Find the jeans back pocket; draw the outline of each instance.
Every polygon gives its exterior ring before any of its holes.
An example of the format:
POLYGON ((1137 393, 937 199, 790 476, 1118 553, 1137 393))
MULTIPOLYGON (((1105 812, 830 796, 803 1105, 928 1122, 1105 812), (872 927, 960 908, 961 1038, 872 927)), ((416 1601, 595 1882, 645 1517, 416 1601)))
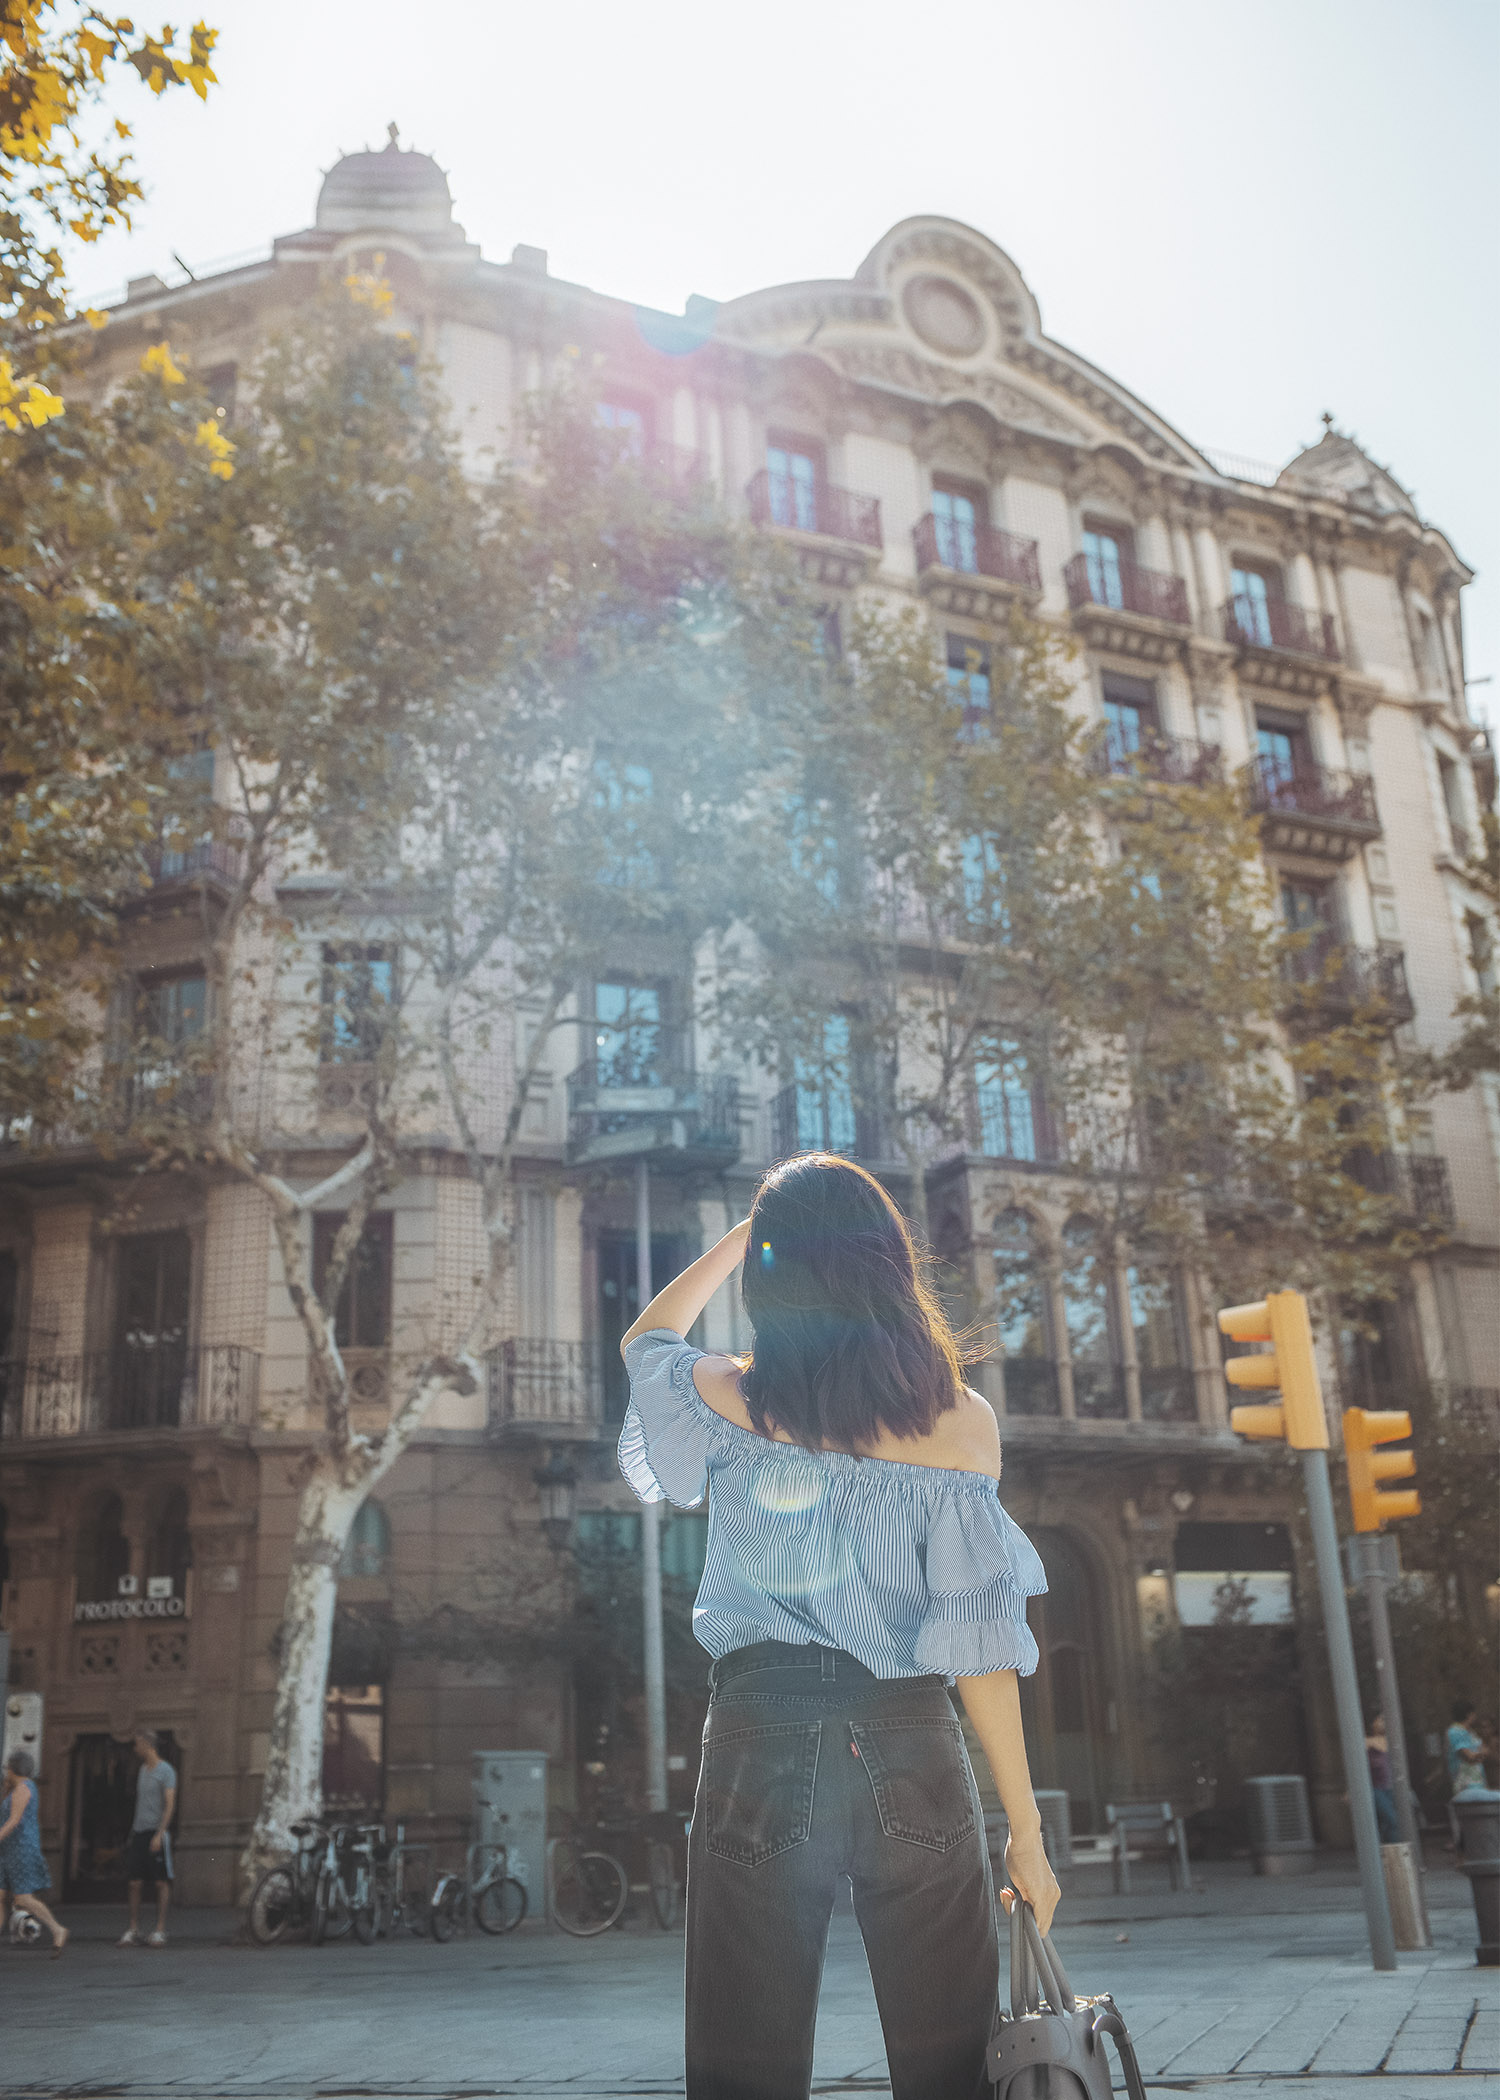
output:
POLYGON ((809 1838, 822 1723, 801 1721, 731 1729, 706 1735, 703 1754, 701 1811, 704 1819, 706 1849, 710 1854, 755 1867, 809 1838))
POLYGON ((971 1836, 976 1826, 972 1782, 960 1728, 955 1720, 939 1718, 896 1717, 850 1723, 853 1738, 872 1787, 883 1831, 892 1838, 944 1852, 971 1836))

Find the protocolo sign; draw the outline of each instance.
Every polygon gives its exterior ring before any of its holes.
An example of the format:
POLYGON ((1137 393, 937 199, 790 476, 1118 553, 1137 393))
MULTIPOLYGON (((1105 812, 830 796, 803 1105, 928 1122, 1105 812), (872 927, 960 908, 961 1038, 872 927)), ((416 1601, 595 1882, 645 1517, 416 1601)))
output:
POLYGON ((116 1598, 74 1603, 74 1623, 93 1623, 143 1619, 171 1619, 186 1616, 186 1600, 175 1595, 172 1577, 150 1577, 147 1583, 148 1594, 143 1598, 138 1593, 140 1580, 130 1573, 118 1579, 118 1594, 116 1598))

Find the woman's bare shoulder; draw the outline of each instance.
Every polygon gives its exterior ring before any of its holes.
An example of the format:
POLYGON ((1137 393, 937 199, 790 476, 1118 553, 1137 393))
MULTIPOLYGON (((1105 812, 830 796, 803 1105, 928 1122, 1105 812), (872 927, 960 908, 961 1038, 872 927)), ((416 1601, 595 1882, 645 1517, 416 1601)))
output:
POLYGON ((712 1410, 737 1426, 749 1429, 754 1427, 738 1384, 743 1367, 739 1359, 721 1354, 699 1356, 693 1364, 693 1382, 699 1396, 712 1410))
POLYGON ((938 1419, 933 1438, 949 1455, 947 1463, 957 1468, 985 1473, 998 1480, 1001 1475, 1001 1447, 997 1420, 992 1406, 983 1396, 968 1388, 962 1388, 958 1403, 938 1419))

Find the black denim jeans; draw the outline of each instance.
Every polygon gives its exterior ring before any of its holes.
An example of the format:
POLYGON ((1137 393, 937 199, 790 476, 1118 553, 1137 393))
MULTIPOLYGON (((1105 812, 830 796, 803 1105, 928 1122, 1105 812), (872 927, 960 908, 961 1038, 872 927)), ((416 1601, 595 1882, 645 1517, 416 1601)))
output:
POLYGON ((716 1662, 689 1844, 686 1968, 686 2100, 804 2100, 810 2087, 816 2012, 830 1917, 842 1879, 848 1878, 874 1984, 895 2100, 989 2100, 983 2060, 996 2013, 999 1963, 992 1883, 979 1801, 960 1726, 940 1676, 884 1680, 838 1649, 765 1642, 716 1662))

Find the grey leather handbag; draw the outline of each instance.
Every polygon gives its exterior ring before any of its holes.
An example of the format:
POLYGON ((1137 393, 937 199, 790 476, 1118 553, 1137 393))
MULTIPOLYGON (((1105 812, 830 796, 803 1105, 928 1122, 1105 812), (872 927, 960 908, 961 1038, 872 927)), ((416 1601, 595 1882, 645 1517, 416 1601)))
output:
POLYGON ((1125 2022, 1109 1993, 1080 1998, 1074 1994, 1051 1939, 1042 1939, 1030 1906, 1017 1898, 1010 1913, 1010 2013, 1000 2010, 986 2061, 996 2100, 1111 2100, 1112 2078, 1103 2040, 1107 2036, 1115 2043, 1131 2100, 1145 2100, 1144 2086, 1125 2022))

